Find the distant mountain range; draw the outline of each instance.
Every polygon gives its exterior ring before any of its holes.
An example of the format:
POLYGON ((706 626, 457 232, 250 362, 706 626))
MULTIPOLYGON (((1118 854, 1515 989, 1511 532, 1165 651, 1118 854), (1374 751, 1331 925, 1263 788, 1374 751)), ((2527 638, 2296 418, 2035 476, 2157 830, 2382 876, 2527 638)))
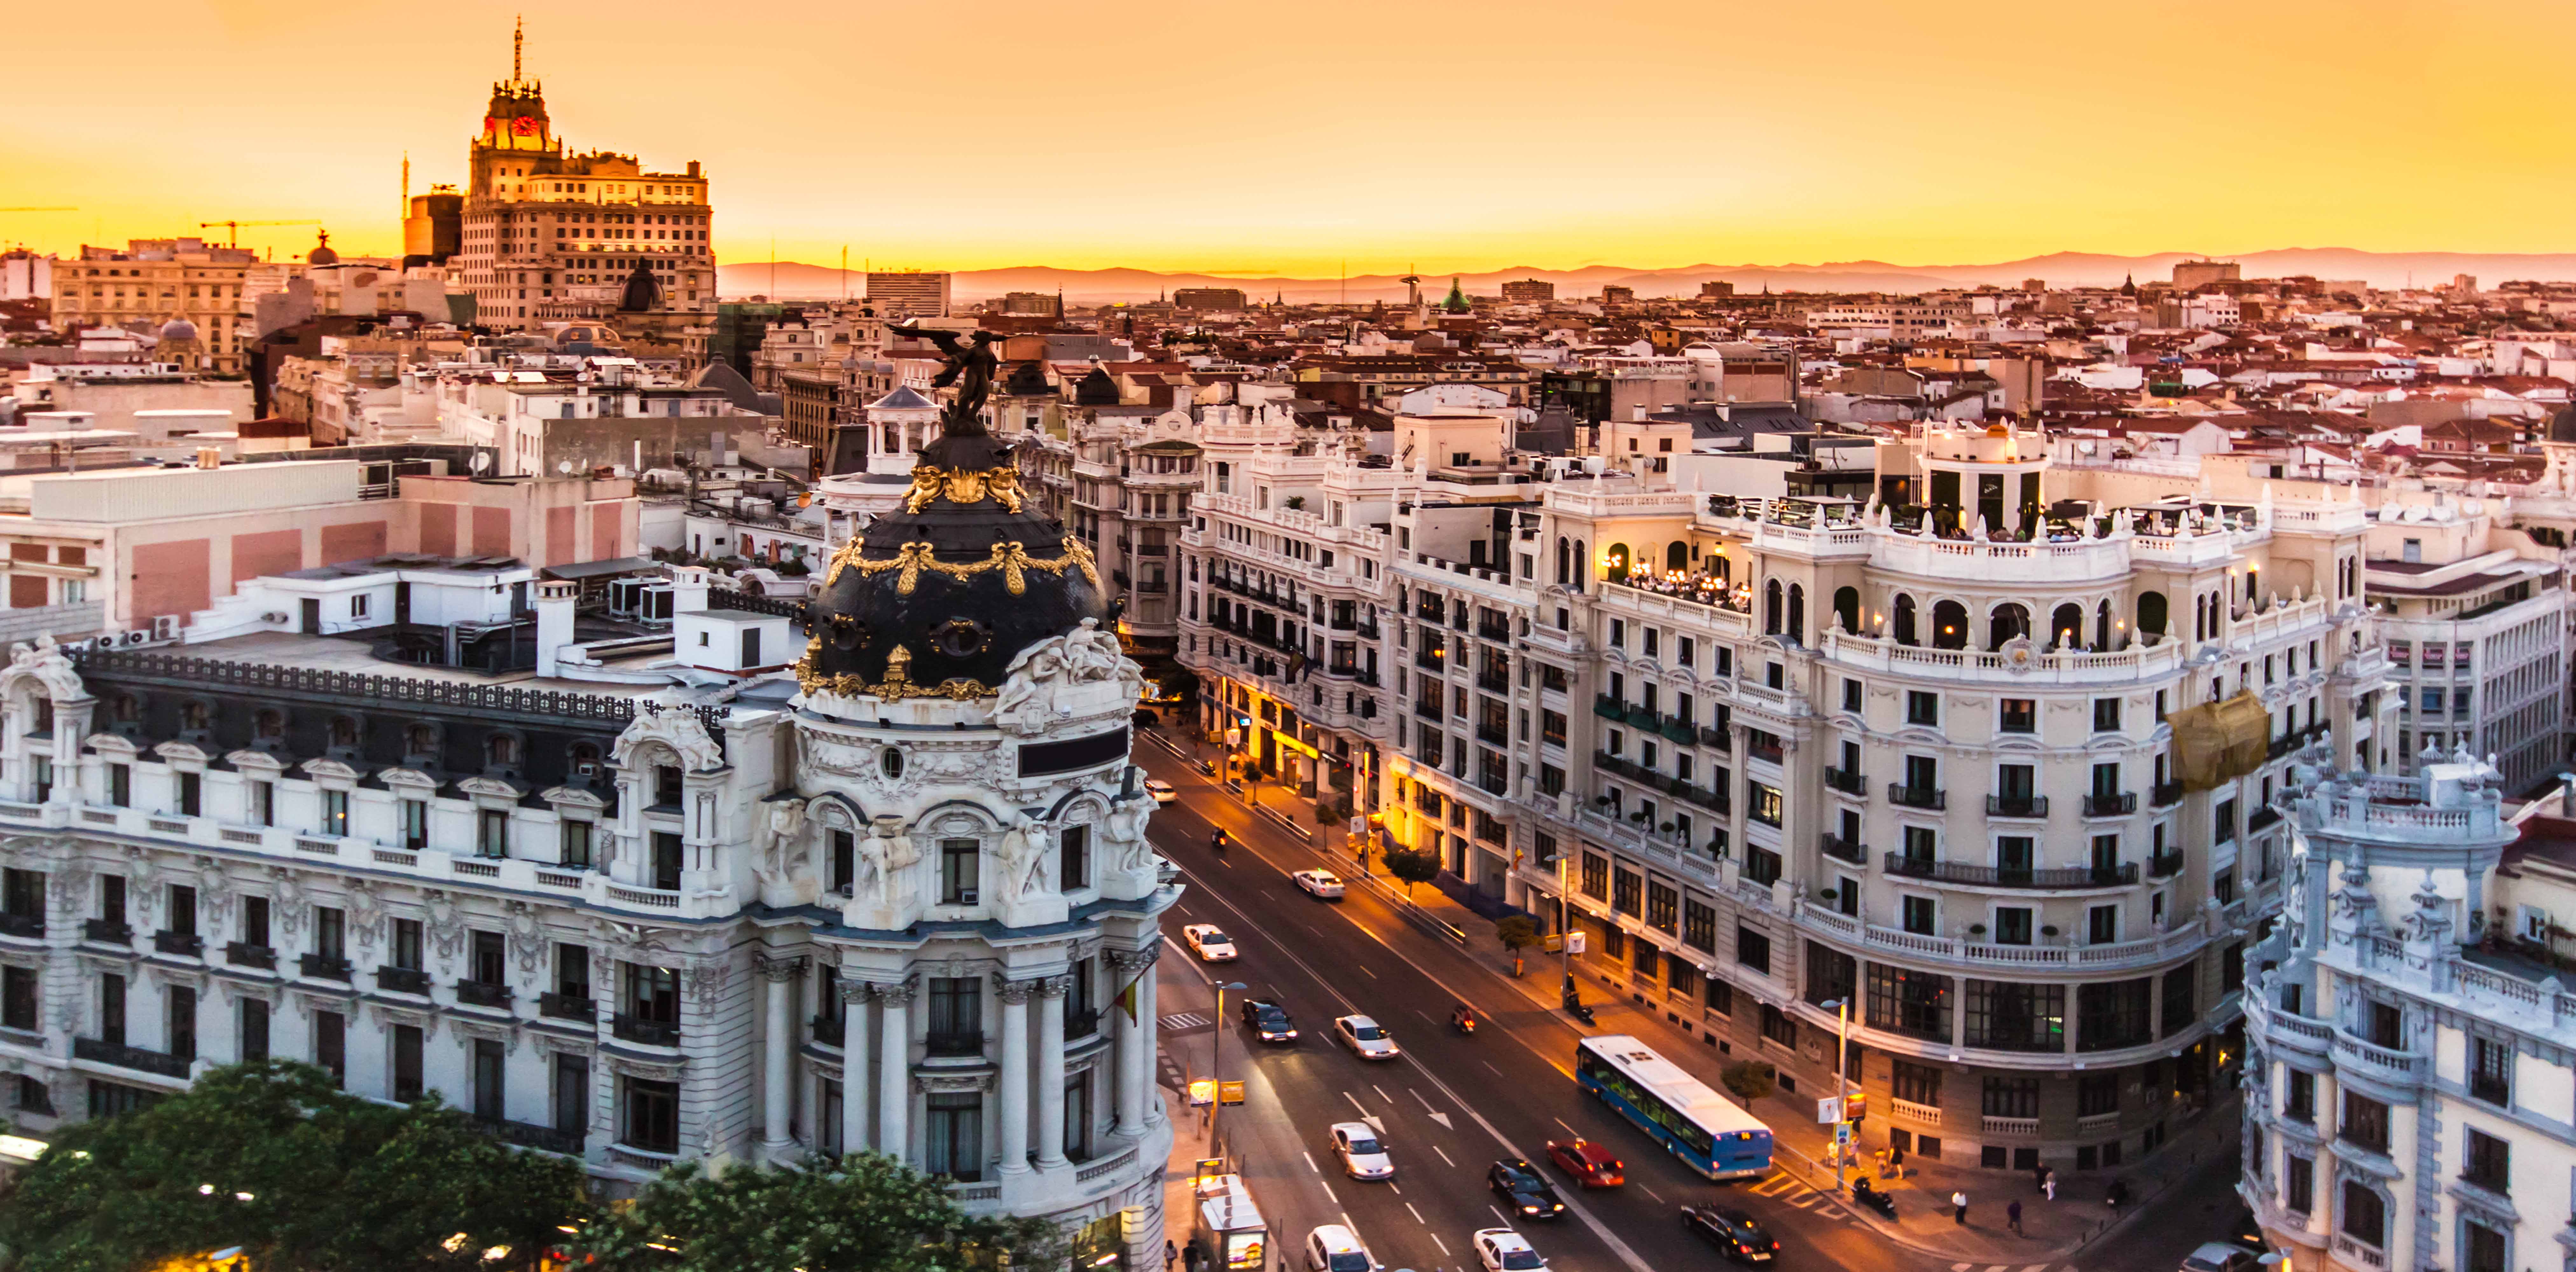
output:
MULTIPOLYGON (((1640 297, 1695 296, 1704 281, 1730 281, 1738 292, 1918 292, 1983 284, 2014 286, 2034 277, 2057 287, 2114 286, 2131 276, 2143 282, 2168 279, 2174 262, 2204 258, 2198 253, 2168 252, 2137 256, 2063 252, 1993 264, 1910 266, 1874 261, 1771 265, 1695 265, 1657 270, 1602 265, 1562 271, 1530 267, 1458 274, 1424 273, 1421 287, 1432 301, 1445 294, 1453 276, 1471 293, 1494 295, 1505 281, 1538 279, 1556 283, 1560 299, 1597 295, 1604 285, 1632 286, 1640 297)), ((1254 301, 1282 299, 1292 303, 1403 301, 1407 291, 1400 275, 1372 274, 1341 279, 1255 278, 1126 269, 1077 270, 1027 266, 955 273, 951 294, 961 304, 1017 291, 1060 292, 1075 305, 1145 301, 1185 287, 1240 287, 1254 301)), ((2235 255, 2247 278, 2307 275, 2329 280, 2358 280, 2379 288, 2444 284, 2457 274, 2470 274, 2486 287, 2510 279, 2576 281, 2576 254, 2382 253, 2340 248, 2290 248, 2235 255)), ((720 293, 729 300, 763 295, 778 299, 827 299, 864 294, 864 274, 795 262, 727 263, 719 267, 720 293)))

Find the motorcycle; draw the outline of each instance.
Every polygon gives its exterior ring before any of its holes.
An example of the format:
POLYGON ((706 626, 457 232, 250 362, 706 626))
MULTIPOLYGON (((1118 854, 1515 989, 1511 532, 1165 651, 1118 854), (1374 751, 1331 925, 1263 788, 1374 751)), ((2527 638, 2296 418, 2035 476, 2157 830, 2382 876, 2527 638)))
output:
POLYGON ((1212 851, 1222 855, 1228 847, 1228 836, 1224 831, 1218 830, 1212 835, 1210 843, 1212 851))
POLYGON ((1452 1010, 1451 1023, 1456 1031, 1463 1035, 1474 1035, 1477 1025, 1477 1018, 1471 1010, 1462 1005, 1452 1010))
POLYGON ((1204 776, 1212 778, 1218 775, 1218 769, 1213 761, 1203 759, 1195 761, 1194 765, 1198 772, 1204 776))
POLYGON ((1873 1187, 1867 1178, 1853 1180, 1851 1187, 1853 1202, 1865 1206, 1890 1219, 1895 1218, 1895 1205, 1892 1196, 1873 1187))

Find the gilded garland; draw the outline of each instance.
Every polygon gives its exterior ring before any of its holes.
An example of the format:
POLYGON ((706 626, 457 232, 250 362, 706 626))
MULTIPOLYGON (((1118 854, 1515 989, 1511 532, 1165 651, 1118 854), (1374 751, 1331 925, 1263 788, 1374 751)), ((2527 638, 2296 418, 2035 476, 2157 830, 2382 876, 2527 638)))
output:
POLYGON ((911 683, 908 674, 910 651, 899 644, 888 655, 885 682, 871 686, 856 674, 822 675, 813 665, 823 646, 819 636, 810 640, 804 656, 793 666, 801 689, 810 692, 828 692, 847 697, 870 696, 891 701, 912 697, 942 697, 958 700, 992 696, 997 692, 970 678, 951 678, 934 687, 911 683))
POLYGON ((1025 572, 1034 569, 1055 575, 1070 567, 1079 568, 1096 591, 1101 585, 1094 558, 1086 547, 1070 535, 1062 541, 1063 554, 1053 558, 1032 558, 1019 540, 994 544, 986 560, 962 564, 937 561, 932 544, 921 540, 904 544, 893 559, 871 560, 862 557, 863 543, 855 537, 836 553, 827 572, 824 587, 833 587, 843 569, 854 569, 869 576, 898 570, 897 593, 907 596, 914 592, 922 572, 936 573, 961 582, 988 571, 1001 570, 1008 591, 1014 595, 1025 594, 1025 572))

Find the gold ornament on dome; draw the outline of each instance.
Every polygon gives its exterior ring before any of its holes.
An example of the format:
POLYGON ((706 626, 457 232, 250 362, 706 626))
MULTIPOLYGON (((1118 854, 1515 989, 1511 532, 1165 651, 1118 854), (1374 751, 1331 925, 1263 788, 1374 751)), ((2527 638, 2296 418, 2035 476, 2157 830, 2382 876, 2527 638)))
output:
POLYGON ((1025 593, 1025 574, 1029 569, 1058 575, 1068 568, 1078 568, 1097 591, 1101 584, 1091 552, 1077 540, 1069 536, 1061 542, 1062 555, 1052 558, 1031 557, 1019 541, 993 544, 987 559, 962 565, 935 560, 933 544, 918 541, 904 544, 893 558, 872 561, 861 556, 862 544, 854 539, 835 554, 823 586, 830 588, 844 569, 855 569, 867 576, 898 570, 897 593, 910 596, 925 570, 963 582, 979 574, 1001 570, 1008 590, 1013 596, 1025 593))
POLYGON ((1016 468, 1007 465, 979 471, 915 468, 904 506, 908 513, 920 513, 930 502, 944 497, 952 503, 970 505, 990 499, 1000 504, 1009 512, 1018 513, 1022 510, 1022 500, 1018 489, 1016 468))

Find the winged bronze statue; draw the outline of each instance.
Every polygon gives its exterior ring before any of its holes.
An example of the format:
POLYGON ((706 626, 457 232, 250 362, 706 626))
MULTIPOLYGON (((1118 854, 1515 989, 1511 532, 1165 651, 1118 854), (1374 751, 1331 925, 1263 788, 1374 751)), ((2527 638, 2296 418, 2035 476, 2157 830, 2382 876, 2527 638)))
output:
POLYGON ((897 333, 927 341, 944 353, 946 367, 933 381, 935 388, 957 387, 956 399, 943 412, 943 432, 952 437, 986 435, 981 413, 998 369, 998 355, 991 349, 998 339, 993 332, 978 330, 961 339, 957 333, 940 329, 930 329, 907 323, 890 328, 897 333))

